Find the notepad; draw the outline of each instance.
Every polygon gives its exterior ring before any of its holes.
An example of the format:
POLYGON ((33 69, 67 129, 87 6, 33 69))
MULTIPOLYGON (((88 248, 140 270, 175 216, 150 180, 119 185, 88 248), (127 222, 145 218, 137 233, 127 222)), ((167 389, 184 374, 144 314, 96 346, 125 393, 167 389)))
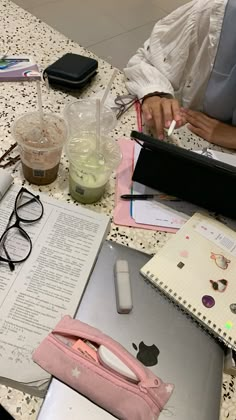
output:
POLYGON ((196 212, 185 224, 149 262, 141 269, 141 273, 154 285, 189 314, 190 314, 210 332, 227 345, 236 349, 236 232, 214 219, 196 212))

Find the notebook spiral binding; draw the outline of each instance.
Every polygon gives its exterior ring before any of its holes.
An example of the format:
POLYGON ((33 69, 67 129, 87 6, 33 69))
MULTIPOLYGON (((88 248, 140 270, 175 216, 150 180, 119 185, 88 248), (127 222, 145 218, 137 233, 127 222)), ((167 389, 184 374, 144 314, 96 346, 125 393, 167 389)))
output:
POLYGON ((211 335, 215 339, 223 344, 229 348, 236 349, 236 341, 234 341, 230 335, 224 332, 222 337, 217 334, 222 334, 222 330, 214 324, 194 308, 185 300, 180 296, 176 293, 170 288, 166 285, 156 277, 148 270, 146 273, 142 273, 146 282, 157 292, 157 291, 161 293, 161 295, 170 301, 175 307, 186 315, 192 321, 206 333, 211 335))

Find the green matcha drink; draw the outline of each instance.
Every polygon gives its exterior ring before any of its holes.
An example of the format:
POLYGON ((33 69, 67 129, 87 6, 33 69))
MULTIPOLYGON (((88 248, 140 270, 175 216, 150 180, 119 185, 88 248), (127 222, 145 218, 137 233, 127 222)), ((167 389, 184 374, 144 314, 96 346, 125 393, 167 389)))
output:
POLYGON ((104 192, 106 184, 108 180, 109 174, 103 156, 98 156, 94 153, 82 161, 78 161, 76 166, 75 162, 70 164, 69 177, 69 184, 70 192, 73 198, 78 201, 87 204, 95 202, 100 199, 104 192))
POLYGON ((76 200, 82 203, 89 204, 98 201, 104 193, 106 185, 112 172, 120 162, 121 156, 118 144, 114 140, 107 137, 102 137, 100 150, 96 152, 96 142, 93 134, 86 133, 86 135, 81 138, 73 138, 68 141, 67 148, 67 152, 69 159, 69 188, 71 196, 76 200))

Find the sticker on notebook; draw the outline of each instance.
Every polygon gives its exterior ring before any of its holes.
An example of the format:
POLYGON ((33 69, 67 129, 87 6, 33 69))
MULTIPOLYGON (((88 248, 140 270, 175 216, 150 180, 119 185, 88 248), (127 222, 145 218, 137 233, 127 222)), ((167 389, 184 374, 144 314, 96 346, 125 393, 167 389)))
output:
POLYGON ((216 254, 213 252, 211 252, 211 254, 210 258, 214 260, 216 265, 220 268, 224 270, 228 268, 228 266, 231 261, 225 257, 221 254, 216 254))
POLYGON ((236 314, 236 303, 234 303, 230 305, 230 309, 233 314, 236 314))
POLYGON ((222 292, 221 293, 225 291, 228 285, 228 281, 224 279, 221 279, 217 281, 210 280, 210 282, 212 286, 212 288, 216 291, 222 292))
POLYGON ((230 321, 227 321, 225 325, 225 328, 229 330, 232 329, 233 325, 234 324, 230 321))
POLYGON ((215 301, 213 297, 209 295, 204 295, 202 298, 202 302, 205 307, 207 308, 211 308, 215 305, 215 301))
POLYGON ((182 269, 183 268, 185 264, 184 263, 180 261, 177 265, 178 268, 182 269))
POLYGON ((230 236, 222 231, 217 227, 216 227, 210 223, 205 222, 204 226, 202 223, 199 223, 194 230, 210 241, 218 246, 223 250, 230 253, 231 255, 236 256, 236 239, 234 231, 233 233, 231 234, 235 236, 230 236))
POLYGON ((183 250, 180 252, 180 256, 184 258, 188 258, 188 251, 187 250, 183 250))

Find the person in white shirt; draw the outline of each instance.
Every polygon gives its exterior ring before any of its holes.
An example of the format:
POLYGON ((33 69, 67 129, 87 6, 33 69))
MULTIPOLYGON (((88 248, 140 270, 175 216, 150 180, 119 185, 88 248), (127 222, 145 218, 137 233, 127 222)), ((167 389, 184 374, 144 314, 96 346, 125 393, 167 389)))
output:
POLYGON ((142 110, 146 123, 153 126, 159 139, 164 139, 164 129, 169 127, 174 118, 177 123, 176 128, 188 122, 188 128, 194 133, 208 141, 229 148, 236 148, 236 21, 236 0, 193 0, 156 23, 150 37, 129 61, 124 71, 129 92, 138 96, 142 101, 142 110))

